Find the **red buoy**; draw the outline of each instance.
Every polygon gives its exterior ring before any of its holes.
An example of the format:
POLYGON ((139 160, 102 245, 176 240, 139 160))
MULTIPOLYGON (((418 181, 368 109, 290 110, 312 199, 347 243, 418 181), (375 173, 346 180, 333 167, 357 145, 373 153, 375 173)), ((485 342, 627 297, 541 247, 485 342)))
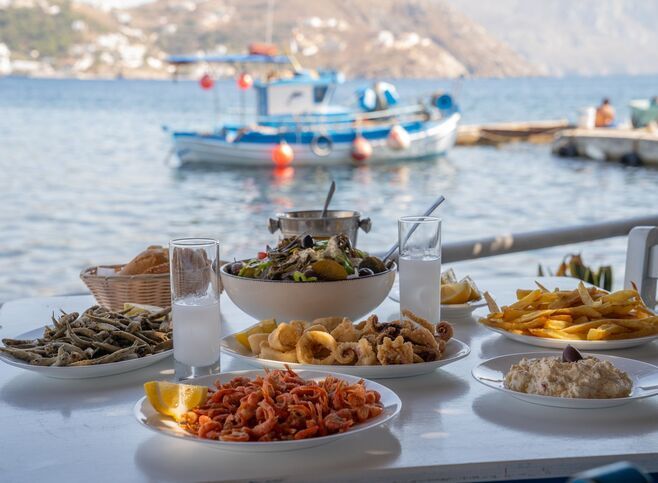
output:
POLYGON ((292 148, 286 141, 282 141, 276 146, 275 146, 272 152, 272 160, 277 167, 283 167, 287 166, 291 164, 294 158, 294 153, 292 148))
POLYGON ((239 76, 237 80, 238 87, 242 90, 246 90, 252 87, 253 83, 253 77, 248 73, 244 72, 239 75, 239 76))
POLYGON ((367 160, 372 154, 372 146, 369 141, 362 136, 363 135, 357 134, 352 144, 352 149, 351 153, 352 157, 355 161, 361 162, 367 160))
POLYGON ((212 89, 214 85, 214 81, 212 77, 207 73, 206 73, 200 78, 199 83, 202 89, 207 90, 212 89))

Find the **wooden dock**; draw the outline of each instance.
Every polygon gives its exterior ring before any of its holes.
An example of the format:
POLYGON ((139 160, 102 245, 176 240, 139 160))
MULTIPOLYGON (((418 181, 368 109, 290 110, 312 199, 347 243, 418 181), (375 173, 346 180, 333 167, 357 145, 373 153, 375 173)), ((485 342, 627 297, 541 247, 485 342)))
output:
POLYGON ((571 127, 570 123, 565 119, 552 120, 497 123, 491 124, 469 125, 463 125, 458 128, 457 145, 465 146, 484 145, 492 145, 494 146, 506 143, 515 142, 550 143, 554 138, 555 134, 563 130, 571 127))
POLYGON ((558 134, 552 144, 552 152, 562 157, 581 157, 590 159, 614 161, 629 165, 649 165, 658 166, 658 133, 647 128, 639 129, 623 129, 599 128, 597 129, 573 129, 565 130, 558 134))

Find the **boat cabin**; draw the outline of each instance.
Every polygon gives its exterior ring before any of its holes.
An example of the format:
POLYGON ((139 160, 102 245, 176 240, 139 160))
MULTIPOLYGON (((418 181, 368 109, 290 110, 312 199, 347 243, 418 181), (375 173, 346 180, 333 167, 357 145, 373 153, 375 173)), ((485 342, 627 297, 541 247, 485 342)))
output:
POLYGON ((337 84, 342 82, 342 77, 337 71, 322 71, 318 72, 298 71, 292 77, 269 79, 254 83, 257 97, 257 114, 262 117, 296 115, 330 111, 330 104, 337 84))

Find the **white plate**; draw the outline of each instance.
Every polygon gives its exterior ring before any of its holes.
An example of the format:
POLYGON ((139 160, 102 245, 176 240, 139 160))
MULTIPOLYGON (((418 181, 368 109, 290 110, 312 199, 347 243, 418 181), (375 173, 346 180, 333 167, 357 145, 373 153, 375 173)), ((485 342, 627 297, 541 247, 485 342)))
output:
MULTIPOLYGON (((100 377, 119 374, 136 370, 146 367, 164 359, 174 353, 171 349, 156 354, 130 360, 101 364, 86 366, 60 367, 31 365, 24 361, 12 357, 0 352, 0 360, 10 365, 41 374, 48 377, 67 379, 80 379, 100 377)), ((43 336, 44 328, 39 328, 17 336, 15 339, 35 339, 43 336)))
POLYGON ((310 365, 298 363, 287 363, 266 359, 262 359, 255 356, 235 339, 233 334, 222 339, 221 346, 224 353, 241 360, 253 366, 282 369, 287 365, 294 370, 320 370, 352 375, 365 378, 379 379, 416 376, 434 371, 438 367, 454 362, 467 356, 470 352, 469 346, 459 340, 452 338, 448 342, 442 359, 430 362, 407 364, 361 366, 351 365, 310 365))
POLYGON ((489 387, 506 393, 520 400, 540 405, 567 408, 592 409, 610 407, 622 405, 638 399, 649 397, 658 394, 658 367, 647 363, 626 358, 596 354, 591 354, 601 360, 607 360, 619 369, 627 373, 633 382, 633 389, 631 395, 625 398, 603 399, 587 399, 565 398, 521 393, 503 387, 503 378, 513 364, 517 363, 523 358, 535 358, 560 356, 562 352, 533 352, 531 353, 511 354, 490 359, 483 362, 472 369, 472 376, 479 382, 489 387))
POLYGON ((581 350, 607 350, 622 349, 634 347, 649 343, 658 338, 658 335, 638 338, 617 340, 608 340, 592 341, 556 339, 517 334, 506 331, 506 330, 493 327, 480 323, 484 327, 492 331, 500 334, 512 340, 530 345, 549 348, 562 349, 569 345, 581 350))
MULTIPOLYGON (((160 434, 229 451, 266 452, 287 451, 308 448, 321 445, 365 431, 383 424, 393 418, 400 412, 402 404, 400 398, 390 389, 373 381, 365 380, 366 388, 379 391, 384 409, 382 414, 363 423, 355 425, 346 432, 300 440, 263 442, 232 442, 203 439, 189 433, 183 429, 169 417, 157 413, 145 397, 141 398, 134 407, 134 414, 138 421, 149 429, 160 434)), ((264 370, 249 370, 222 373, 218 376, 205 376, 194 380, 194 384, 211 386, 218 378, 223 384, 238 376, 251 378, 264 375, 264 370)), ((362 378, 346 375, 315 371, 297 371, 299 375, 305 379, 325 379, 329 374, 342 379, 352 384, 357 382, 362 378)))
MULTIPOLYGON (((466 319, 470 318, 471 315, 474 310, 480 307, 486 306, 486 301, 483 299, 474 301, 463 304, 441 304, 441 320, 452 321, 466 319)), ((393 301, 399 303, 400 299, 399 288, 397 281, 388 296, 393 301)))

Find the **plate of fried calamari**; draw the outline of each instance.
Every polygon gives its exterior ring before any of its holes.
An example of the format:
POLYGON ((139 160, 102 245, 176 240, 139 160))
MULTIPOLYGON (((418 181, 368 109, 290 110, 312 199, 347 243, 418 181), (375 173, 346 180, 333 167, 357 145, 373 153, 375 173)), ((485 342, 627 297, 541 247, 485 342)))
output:
POLYGON ((400 398, 390 389, 376 382, 348 375, 314 371, 294 371, 289 368, 284 370, 253 370, 230 372, 193 379, 194 386, 172 384, 177 395, 185 392, 198 393, 200 397, 189 407, 181 406, 181 400, 176 408, 163 406, 162 397, 143 397, 135 405, 133 413, 140 424, 159 434, 223 450, 256 453, 287 451, 314 447, 372 429, 387 422, 399 414, 402 406, 400 398))
POLYGON ((288 322, 265 320, 239 333, 225 337, 222 341, 222 351, 255 366, 279 369, 289 366, 294 369, 323 370, 370 378, 389 378, 413 376, 430 372, 439 367, 466 357, 471 351, 466 344, 454 338, 452 326, 446 322, 433 324, 405 310, 402 319, 389 322, 380 322, 377 316, 373 315, 356 324, 344 317, 326 317, 310 321, 295 320, 288 322))
POLYGON ((581 282, 575 290, 550 290, 538 283, 536 289, 517 289, 517 301, 507 306, 499 307, 488 293, 484 294, 489 306, 490 313, 478 321, 486 328, 513 340, 532 345, 551 348, 564 348, 568 345, 585 350, 600 350, 630 348, 648 343, 658 338, 658 317, 644 303, 636 289, 630 289, 608 292, 593 286, 587 287, 581 282))
POLYGON ((78 379, 98 377, 124 373, 151 365, 173 354, 173 345, 170 309, 127 303, 122 311, 114 311, 98 306, 91 307, 81 313, 76 312, 62 313, 57 318, 53 313, 52 324, 19 335, 15 338, 4 338, 0 350, 0 360, 13 366, 39 373, 45 376, 66 379, 78 379))

